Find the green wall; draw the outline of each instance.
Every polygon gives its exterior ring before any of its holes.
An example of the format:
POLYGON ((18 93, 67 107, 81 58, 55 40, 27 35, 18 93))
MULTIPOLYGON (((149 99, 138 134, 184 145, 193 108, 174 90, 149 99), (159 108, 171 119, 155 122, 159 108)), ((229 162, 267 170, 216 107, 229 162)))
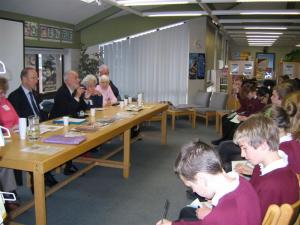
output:
POLYGON ((20 14, 4 11, 0 11, 0 18, 7 19, 17 20, 22 21, 28 21, 49 25, 74 29, 73 35, 74 39, 72 44, 66 43, 59 43, 46 41, 32 40, 26 40, 25 38, 25 47, 36 47, 57 48, 80 48, 80 36, 79 32, 75 32, 75 25, 70 24, 51 20, 20 14))

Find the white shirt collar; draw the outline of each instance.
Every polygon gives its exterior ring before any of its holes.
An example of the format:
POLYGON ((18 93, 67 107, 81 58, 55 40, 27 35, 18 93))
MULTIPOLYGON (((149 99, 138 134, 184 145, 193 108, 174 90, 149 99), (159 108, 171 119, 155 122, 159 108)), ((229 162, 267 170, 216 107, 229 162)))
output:
POLYGON ((261 173, 260 177, 261 176, 262 176, 277 169, 286 167, 288 164, 288 155, 282 151, 280 150, 278 150, 278 154, 281 159, 277 160, 278 161, 272 162, 272 163, 265 167, 261 164, 259 164, 261 173))
POLYGON ((22 85, 21 86, 25 94, 28 95, 30 91, 31 93, 31 90, 29 90, 25 87, 22 85))
POLYGON ((226 174, 234 179, 235 180, 228 185, 224 186, 217 192, 215 194, 211 201, 213 206, 216 206, 221 198, 227 194, 233 191, 238 187, 240 182, 239 181, 239 177, 238 173, 232 171, 226 174))
POLYGON ((287 134, 281 137, 280 138, 280 139, 279 143, 288 142, 286 141, 290 141, 294 138, 292 138, 292 134, 291 133, 287 133, 287 134))

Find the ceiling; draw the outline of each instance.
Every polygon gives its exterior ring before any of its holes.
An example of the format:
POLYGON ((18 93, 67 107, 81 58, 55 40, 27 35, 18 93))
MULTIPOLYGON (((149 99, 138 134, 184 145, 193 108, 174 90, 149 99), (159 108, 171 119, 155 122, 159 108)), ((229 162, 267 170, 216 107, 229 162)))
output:
MULTIPOLYGON (((199 11, 203 14, 209 16, 219 28, 225 34, 237 45, 248 45, 247 36, 246 32, 269 32, 278 34, 269 34, 269 39, 276 39, 272 46, 295 46, 300 44, 300 1, 296 2, 288 2, 284 1, 278 2, 273 2, 277 0, 265 0, 265 2, 236 2, 242 0, 189 0, 195 2, 191 5, 193 11, 199 11), (271 27, 287 28, 283 30, 270 29, 271 27), (246 26, 258 28, 251 30, 245 30, 246 26), (243 13, 253 13, 254 10, 255 15, 243 15, 243 13), (280 15, 269 15, 275 12, 280 13, 280 15), (269 27, 264 29, 258 29, 261 26, 269 27), (287 14, 292 12, 292 16, 287 14)), ((78 0, 26 0, 26 5, 24 0, 10 0, 8 1, 0 1, 0 10, 8 11, 65 22, 73 24, 77 24, 86 19, 96 14, 103 12, 112 6, 119 7, 122 11, 118 12, 110 18, 126 14, 131 13, 141 16, 147 16, 150 11, 161 10, 167 7, 158 8, 158 6, 130 6, 132 7, 118 5, 115 0, 101 0, 102 4, 99 6, 95 1, 89 4, 78 0)), ((258 33, 255 33, 254 36, 262 36, 258 33)), ((176 12, 182 8, 178 6, 176 12)), ((268 37, 261 37, 265 39, 268 37)))

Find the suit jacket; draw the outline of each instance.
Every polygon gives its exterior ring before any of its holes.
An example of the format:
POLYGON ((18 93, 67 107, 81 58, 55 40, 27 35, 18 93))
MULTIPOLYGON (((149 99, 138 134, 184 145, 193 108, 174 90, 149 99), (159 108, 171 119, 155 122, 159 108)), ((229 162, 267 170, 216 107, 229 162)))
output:
POLYGON ((116 98, 119 99, 119 97, 120 99, 119 92, 118 88, 114 85, 112 81, 110 79, 110 86, 116 98))
POLYGON ((65 116, 74 116, 79 112, 82 110, 86 110, 87 109, 87 105, 84 100, 82 96, 80 97, 79 102, 75 100, 74 95, 71 94, 68 88, 64 83, 58 90, 54 99, 54 105, 50 114, 50 118, 53 118, 65 116))
MULTIPOLYGON (((21 85, 20 87, 16 89, 16 90, 9 94, 8 99, 13 106, 17 113, 20 118, 27 118, 30 116, 34 115, 34 113, 23 89, 21 85)), ((47 120, 47 114, 41 110, 40 106, 39 106, 41 102, 41 97, 38 92, 37 92, 33 90, 33 95, 40 112, 40 120, 42 121, 47 120)))

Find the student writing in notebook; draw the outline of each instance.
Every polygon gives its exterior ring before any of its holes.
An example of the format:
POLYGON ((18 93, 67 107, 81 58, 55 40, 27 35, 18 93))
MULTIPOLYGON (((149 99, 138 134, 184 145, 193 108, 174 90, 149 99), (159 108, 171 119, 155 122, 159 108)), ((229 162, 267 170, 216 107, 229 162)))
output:
POLYGON ((204 207, 195 210, 198 219, 193 221, 182 220, 172 222, 164 219, 157 222, 156 225, 206 225, 210 224, 223 225, 257 225, 261 224, 261 216, 258 196, 252 186, 244 178, 239 177, 237 173, 233 172, 227 174, 223 171, 219 157, 216 151, 206 144, 200 141, 195 141, 183 147, 176 160, 174 170, 184 184, 190 188, 199 195, 211 200, 213 207, 212 209, 204 207))

